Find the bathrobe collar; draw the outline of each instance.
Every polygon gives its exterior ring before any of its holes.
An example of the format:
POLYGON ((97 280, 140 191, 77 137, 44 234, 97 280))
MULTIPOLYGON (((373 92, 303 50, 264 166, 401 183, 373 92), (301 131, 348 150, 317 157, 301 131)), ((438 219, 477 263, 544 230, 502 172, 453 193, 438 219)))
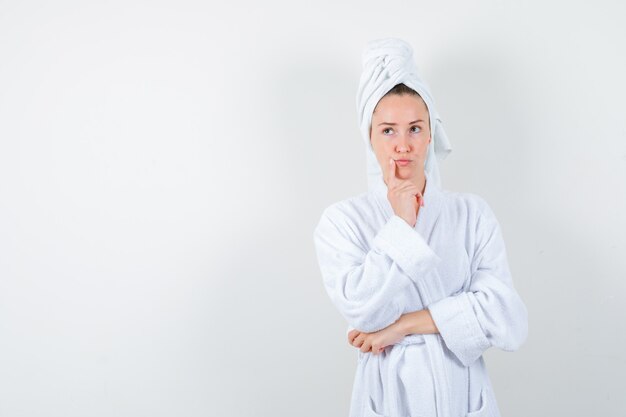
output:
MULTIPOLYGON (((437 219, 440 213, 443 197, 441 188, 432 179, 426 170, 425 175, 426 181, 424 193, 424 205, 419 210, 416 224, 414 228, 425 238, 431 234, 437 219)), ((383 212, 386 220, 395 214, 391 205, 387 197, 387 187, 382 179, 370 188, 370 192, 383 212)))

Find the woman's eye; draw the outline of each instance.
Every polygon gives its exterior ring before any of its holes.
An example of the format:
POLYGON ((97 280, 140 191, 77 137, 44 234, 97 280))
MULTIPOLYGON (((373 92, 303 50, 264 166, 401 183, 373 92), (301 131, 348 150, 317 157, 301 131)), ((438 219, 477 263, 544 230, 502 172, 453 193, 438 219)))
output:
POLYGON ((421 129, 417 126, 413 126, 412 128, 418 129, 414 132, 420 131, 419 130, 421 129))
POLYGON ((389 128, 387 128, 383 130, 383 134, 387 134, 387 131, 391 131, 393 129, 389 128))

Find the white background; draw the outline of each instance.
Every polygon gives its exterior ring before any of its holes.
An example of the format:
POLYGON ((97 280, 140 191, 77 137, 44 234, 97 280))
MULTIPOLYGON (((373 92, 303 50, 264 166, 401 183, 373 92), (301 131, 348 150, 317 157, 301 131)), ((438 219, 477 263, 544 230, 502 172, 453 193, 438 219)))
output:
POLYGON ((529 338, 514 354, 489 348, 485 358, 503 416, 624 415, 626 251, 626 30, 622 1, 337 2, 303 1, 222 3, 146 1, 68 2, 0 1, 0 416, 347 416, 357 351, 345 339, 346 324, 324 292, 311 236, 324 206, 366 190, 364 145, 358 130, 355 103, 362 49, 368 40, 389 36, 402 37, 413 46, 419 70, 431 89, 454 150, 442 166, 443 188, 479 194, 489 202, 502 226, 515 285, 529 309, 529 338))

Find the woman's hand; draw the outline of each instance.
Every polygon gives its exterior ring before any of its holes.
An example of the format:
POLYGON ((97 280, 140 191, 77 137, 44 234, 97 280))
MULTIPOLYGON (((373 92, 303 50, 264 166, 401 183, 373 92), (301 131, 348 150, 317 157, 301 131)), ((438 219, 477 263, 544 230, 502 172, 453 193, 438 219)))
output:
POLYGON ((397 322, 387 327, 376 332, 368 333, 362 332, 356 329, 351 330, 348 334, 348 341, 352 346, 357 347, 364 353, 369 352, 376 354, 381 353, 385 347, 392 345, 400 341, 406 336, 397 322))
POLYGON ((386 173, 385 180, 388 190, 387 198, 389 200, 395 214, 402 218, 410 225, 414 227, 417 221, 418 207, 424 205, 423 196, 417 185, 410 180, 398 178, 396 174, 397 169, 396 162, 390 157, 388 169, 386 173))

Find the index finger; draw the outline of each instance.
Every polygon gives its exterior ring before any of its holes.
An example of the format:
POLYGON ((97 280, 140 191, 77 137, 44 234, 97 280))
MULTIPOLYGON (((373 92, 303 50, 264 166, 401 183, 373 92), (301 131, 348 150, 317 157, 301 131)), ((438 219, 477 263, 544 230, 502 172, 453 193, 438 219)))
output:
POLYGON ((387 170, 387 176, 386 180, 388 188, 392 183, 395 183, 396 175, 396 171, 397 167, 395 162, 393 158, 389 158, 389 162, 387 170))

